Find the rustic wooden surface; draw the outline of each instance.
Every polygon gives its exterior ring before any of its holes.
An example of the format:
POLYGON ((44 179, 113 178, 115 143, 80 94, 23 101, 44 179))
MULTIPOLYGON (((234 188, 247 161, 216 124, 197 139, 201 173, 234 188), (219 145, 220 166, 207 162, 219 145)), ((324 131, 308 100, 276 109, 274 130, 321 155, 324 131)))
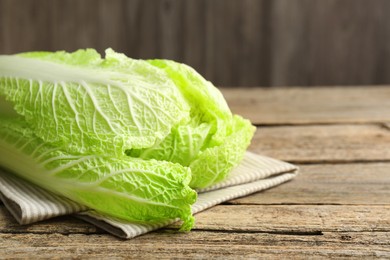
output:
POLYGON ((92 258, 219 258, 223 259, 279 257, 286 258, 369 257, 390 258, 390 110, 389 106, 390 90, 384 87, 370 87, 369 89, 353 88, 346 90, 339 88, 328 88, 312 89, 296 88, 286 91, 282 89, 264 89, 258 88, 250 90, 222 89, 229 103, 234 111, 250 118, 259 126, 250 150, 293 162, 300 166, 302 173, 290 182, 263 192, 230 201, 196 215, 196 227, 189 233, 178 233, 175 225, 126 241, 118 239, 93 226, 72 217, 61 217, 27 226, 19 226, 0 204, 0 258, 56 257, 71 258, 83 257, 92 258))
POLYGON ((63 50, 71 51, 81 48, 93 47, 102 52, 109 47, 135 58, 169 58, 190 64, 217 85, 234 86, 340 85, 383 84, 390 84, 390 17, 388 13, 390 0, 371 0, 368 5, 366 0, 329 0, 325 1, 299 0, 121 0, 0 0, 0 54, 39 50, 63 50))

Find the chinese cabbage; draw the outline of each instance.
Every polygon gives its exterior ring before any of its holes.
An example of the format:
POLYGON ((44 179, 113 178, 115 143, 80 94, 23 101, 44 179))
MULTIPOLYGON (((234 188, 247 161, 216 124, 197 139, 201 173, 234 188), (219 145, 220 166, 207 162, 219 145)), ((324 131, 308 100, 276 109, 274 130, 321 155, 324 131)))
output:
POLYGON ((220 91, 189 66, 168 60, 135 60, 108 49, 104 59, 92 48, 69 53, 63 51, 55 52, 33 52, 14 55, 0 55, 0 166, 46 189, 71 199, 105 214, 132 221, 150 222, 179 218, 184 221, 182 230, 189 230, 194 225, 190 206, 196 201, 196 192, 192 189, 208 187, 224 179, 241 160, 249 144, 255 129, 248 120, 232 114, 220 91))

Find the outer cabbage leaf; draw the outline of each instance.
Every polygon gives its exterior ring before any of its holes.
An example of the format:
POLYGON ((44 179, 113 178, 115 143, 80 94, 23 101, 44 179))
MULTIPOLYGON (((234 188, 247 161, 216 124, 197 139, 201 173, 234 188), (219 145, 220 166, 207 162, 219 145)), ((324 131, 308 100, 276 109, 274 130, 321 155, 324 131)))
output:
POLYGON ((196 200, 196 192, 188 187, 191 177, 190 169, 173 163, 153 160, 143 160, 127 157, 121 158, 99 155, 74 155, 46 143, 34 135, 32 131, 22 119, 3 119, 1 119, 0 137, 0 164, 14 173, 48 190, 71 199, 98 211, 113 216, 130 221, 149 222, 180 218, 184 221, 182 230, 190 230, 194 222, 191 212, 191 206, 196 200))
POLYGON ((194 70, 186 65, 164 60, 154 60, 150 63, 161 68, 170 76, 185 97, 191 108, 191 121, 187 124, 182 124, 174 127, 170 134, 161 142, 152 147, 145 149, 136 149, 127 151, 128 155, 145 159, 155 159, 176 162, 191 168, 192 172, 192 180, 190 186, 194 188, 203 188, 214 184, 224 179, 231 170, 239 164, 249 144, 255 130, 248 120, 245 120, 238 116, 233 116, 226 104, 226 102, 219 90, 206 80, 194 70))
POLYGON ((176 85, 186 99, 191 108, 191 118, 195 118, 202 122, 210 123, 211 128, 210 133, 211 137, 210 141, 210 145, 217 145, 223 143, 227 134, 227 127, 232 119, 232 114, 221 92, 210 82, 206 80, 192 68, 187 65, 168 60, 149 60, 150 63, 166 72, 176 85))
POLYGON ((189 107, 182 95, 173 82, 167 77, 165 73, 145 61, 131 59, 107 49, 105 59, 101 59, 98 53, 93 50, 80 50, 73 53, 59 52, 52 53, 46 52, 28 53, 17 56, 13 55, 9 56, 5 55, 0 56, 0 94, 13 104, 16 111, 23 116, 36 135, 48 142, 66 148, 69 152, 82 154, 90 153, 122 155, 126 149, 151 147, 166 137, 170 133, 172 126, 184 123, 189 120, 189 107))
POLYGON ((228 134, 225 139, 225 142, 220 145, 208 147, 207 130, 210 129, 210 125, 205 123, 198 125, 187 125, 174 128, 171 134, 161 143, 151 148, 138 150, 131 150, 127 152, 128 155, 145 159, 154 159, 179 163, 184 166, 191 167, 192 177, 190 187, 195 188, 205 188, 221 181, 226 178, 230 171, 240 163, 255 131, 255 127, 251 125, 250 121, 236 115, 233 118, 232 125, 229 125, 228 134))
POLYGON ((190 185, 193 188, 206 188, 225 179, 232 169, 238 165, 243 158, 246 150, 250 143, 256 128, 251 125, 250 121, 236 115, 233 119, 233 123, 231 127, 231 134, 227 136, 224 143, 218 146, 210 147, 200 152, 197 157, 193 160, 189 166, 192 172, 192 179, 190 185))
POLYGON ((208 144, 208 138, 211 126, 209 123, 199 123, 193 120, 188 124, 175 126, 169 135, 164 140, 152 147, 144 149, 133 149, 126 152, 128 156, 137 157, 143 159, 154 159, 168 161, 176 163, 179 163, 184 166, 189 166, 192 161, 196 158, 203 147, 208 144))

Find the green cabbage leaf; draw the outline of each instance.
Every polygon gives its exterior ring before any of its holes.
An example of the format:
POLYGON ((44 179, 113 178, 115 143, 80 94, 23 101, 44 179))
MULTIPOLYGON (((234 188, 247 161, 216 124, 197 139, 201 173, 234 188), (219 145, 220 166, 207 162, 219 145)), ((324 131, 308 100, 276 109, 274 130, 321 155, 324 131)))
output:
POLYGON ((99 54, 93 50, 81 50, 71 54, 63 52, 55 53, 28 53, 17 56, 0 56, 0 94, 13 103, 16 111, 23 116, 38 137, 57 146, 65 146, 71 153, 93 153, 122 155, 125 149, 149 147, 169 134, 173 126, 186 121, 189 113, 189 107, 179 91, 171 81, 166 79, 166 75, 145 61, 130 59, 121 54, 115 53, 111 50, 107 50, 106 59, 101 59, 99 54))
POLYGON ((144 160, 128 157, 120 158, 96 154, 84 155, 77 155, 71 154, 38 138, 28 126, 24 120, 2 118, 0 132, 0 163, 4 168, 8 169, 33 183, 53 192, 64 196, 101 212, 105 212, 121 219, 139 222, 152 222, 180 217, 184 221, 183 230, 190 229, 193 224, 190 205, 196 201, 197 193, 188 186, 191 178, 190 170, 178 164, 164 161, 144 160))
POLYGON ((250 122, 237 115, 232 114, 220 91, 189 66, 172 61, 164 60, 151 60, 149 62, 167 72, 167 74, 174 82, 185 98, 191 108, 190 113, 190 122, 174 127, 169 135, 161 142, 152 147, 144 149, 128 151, 127 155, 148 159, 166 160, 179 163, 192 169, 192 178, 190 186, 194 188, 204 188, 212 185, 226 178, 229 172, 240 163, 254 133, 255 129, 250 122))

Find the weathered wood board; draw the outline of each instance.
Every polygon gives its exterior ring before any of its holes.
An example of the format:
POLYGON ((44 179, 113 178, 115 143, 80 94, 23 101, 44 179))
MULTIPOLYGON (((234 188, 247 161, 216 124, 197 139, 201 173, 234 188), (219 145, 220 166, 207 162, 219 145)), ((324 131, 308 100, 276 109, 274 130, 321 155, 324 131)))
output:
POLYGON ((387 86, 362 86, 348 88, 344 87, 292 88, 223 88, 221 89, 232 111, 250 119, 255 124, 267 125, 304 124, 361 123, 377 123, 390 122, 390 88, 387 86))

